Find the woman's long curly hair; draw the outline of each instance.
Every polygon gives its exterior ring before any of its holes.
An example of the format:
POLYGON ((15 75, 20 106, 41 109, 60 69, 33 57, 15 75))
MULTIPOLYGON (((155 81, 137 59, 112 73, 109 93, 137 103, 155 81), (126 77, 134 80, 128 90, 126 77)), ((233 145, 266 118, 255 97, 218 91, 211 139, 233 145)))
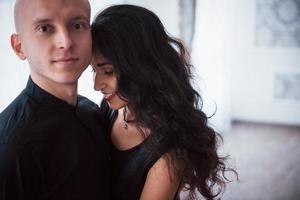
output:
POLYGON ((139 127, 147 127, 151 132, 149 149, 158 155, 166 150, 170 153, 169 166, 173 166, 174 163, 181 163, 179 168, 174 167, 176 174, 181 181, 181 186, 190 190, 190 197, 195 199, 195 191, 199 191, 206 199, 215 199, 224 189, 225 185, 228 180, 225 175, 225 171, 231 171, 236 174, 234 170, 225 165, 226 157, 219 156, 217 152, 221 136, 208 126, 208 117, 201 111, 202 100, 198 92, 192 87, 191 82, 192 75, 187 53, 182 43, 168 35, 158 17, 152 12, 142 7, 130 5, 117 5, 109 7, 97 15, 92 24, 93 52, 101 52, 103 56, 111 62, 117 75, 118 85, 118 91, 121 96, 127 99, 135 115, 135 121, 139 127))

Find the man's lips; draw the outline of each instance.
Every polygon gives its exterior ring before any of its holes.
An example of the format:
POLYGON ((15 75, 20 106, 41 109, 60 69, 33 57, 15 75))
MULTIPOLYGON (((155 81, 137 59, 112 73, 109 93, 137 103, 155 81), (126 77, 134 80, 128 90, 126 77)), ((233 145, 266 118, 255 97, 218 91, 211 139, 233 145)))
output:
POLYGON ((79 60, 79 58, 73 57, 69 57, 65 58, 60 58, 52 60, 53 63, 69 63, 74 62, 78 60, 79 60))

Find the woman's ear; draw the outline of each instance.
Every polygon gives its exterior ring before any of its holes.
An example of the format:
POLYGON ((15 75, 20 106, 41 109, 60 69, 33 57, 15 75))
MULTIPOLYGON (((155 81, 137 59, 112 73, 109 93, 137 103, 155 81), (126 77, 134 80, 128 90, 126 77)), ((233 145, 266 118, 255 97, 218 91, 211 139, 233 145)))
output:
POLYGON ((17 34, 12 34, 10 40, 11 38, 11 46, 13 49, 15 53, 21 60, 25 60, 26 58, 26 56, 22 47, 22 43, 20 39, 20 36, 17 34))

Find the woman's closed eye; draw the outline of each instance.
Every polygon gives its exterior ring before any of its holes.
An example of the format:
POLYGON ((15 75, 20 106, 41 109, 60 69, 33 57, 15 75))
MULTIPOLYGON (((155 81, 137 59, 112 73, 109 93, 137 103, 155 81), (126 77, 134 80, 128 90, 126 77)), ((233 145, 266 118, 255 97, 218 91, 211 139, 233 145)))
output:
POLYGON ((114 74, 114 70, 112 69, 104 69, 103 72, 105 75, 110 75, 114 74))
POLYGON ((105 63, 103 64, 96 64, 96 66, 92 66, 92 71, 96 73, 101 73, 105 75, 113 75, 115 71, 114 70, 114 69, 111 64, 105 63))

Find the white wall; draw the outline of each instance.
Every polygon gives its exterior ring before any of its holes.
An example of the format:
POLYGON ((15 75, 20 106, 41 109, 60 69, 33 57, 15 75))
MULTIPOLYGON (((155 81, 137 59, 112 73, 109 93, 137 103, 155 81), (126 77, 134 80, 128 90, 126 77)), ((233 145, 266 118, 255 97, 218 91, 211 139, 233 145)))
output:
MULTIPOLYGON (((250 121, 287 124, 300 125, 300 100, 290 99, 278 99, 274 97, 275 88, 274 79, 276 74, 289 74, 291 75, 300 73, 300 48, 288 46, 283 47, 277 46, 255 46, 254 40, 255 38, 255 0, 234 0, 235 7, 234 12, 234 27, 233 36, 235 40, 230 50, 235 55, 232 58, 232 94, 232 118, 234 119, 250 121)), ((300 86, 299 84, 297 93, 299 93, 300 86)))
POLYGON ((279 89, 275 87, 275 78, 276 74, 298 75, 300 77, 300 48, 296 46, 255 46, 255 12, 256 0, 229 0, 225 1, 211 0, 197 0, 196 32, 193 47, 192 57, 196 67, 204 97, 204 106, 208 114, 213 112, 215 108, 214 101, 217 105, 217 112, 211 121, 214 125, 224 131, 229 130, 231 120, 241 120, 245 121, 300 125, 300 78, 283 83, 279 83, 279 89), (276 89, 293 91, 298 98, 276 98, 274 94, 276 89))
POLYGON ((164 25, 167 31, 172 35, 176 37, 179 37, 179 21, 180 19, 179 0, 128 0, 123 0, 122 2, 141 6, 145 7, 149 9, 155 13, 160 19, 164 25))
POLYGON ((216 112, 209 122, 222 132, 230 130, 231 112, 231 95, 230 97, 231 89, 230 81, 231 73, 231 62, 230 58, 232 57, 230 49, 232 42, 232 19, 233 15, 232 11, 234 3, 229 0, 225 1, 211 0, 198 0, 197 3, 195 34, 194 39, 192 57, 193 62, 197 70, 198 81, 200 81, 202 94, 204 101, 204 107, 205 111, 209 116, 216 112))
POLYGON ((27 81, 28 73, 27 63, 19 60, 10 47, 10 35, 14 30, 13 13, 11 12, 13 5, 13 1, 0 1, 0 22, 1 26, 0 37, 0 63, 1 61, 0 68, 0 112, 20 93, 27 81))

